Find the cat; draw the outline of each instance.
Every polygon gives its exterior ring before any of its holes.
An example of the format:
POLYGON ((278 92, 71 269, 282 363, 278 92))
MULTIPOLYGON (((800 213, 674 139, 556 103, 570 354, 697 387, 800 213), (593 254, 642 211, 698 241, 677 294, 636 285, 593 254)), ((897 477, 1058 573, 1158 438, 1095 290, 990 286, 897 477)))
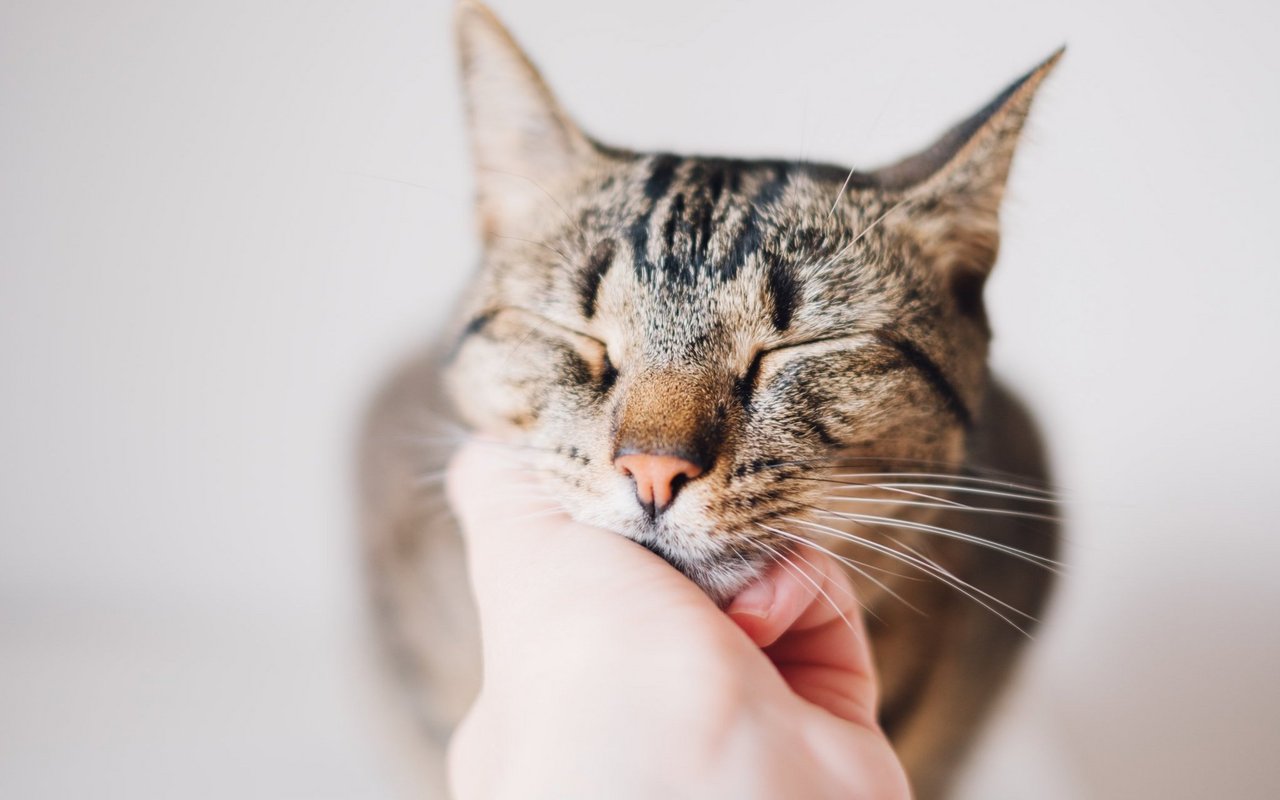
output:
POLYGON ((425 725, 442 744, 478 689, 479 648, 458 534, 442 499, 439 478, 450 447, 421 436, 442 418, 508 443, 573 518, 625 535, 656 552, 721 604, 776 562, 822 550, 846 561, 865 608, 882 686, 881 720, 921 800, 943 797, 1048 598, 1058 538, 1044 453, 1031 415, 987 370, 989 331, 981 290, 999 249, 998 211, 1016 144, 1036 91, 1062 55, 1057 52, 923 151, 880 170, 864 172, 824 164, 634 152, 598 143, 568 117, 523 51, 487 7, 465 0, 457 7, 456 23, 474 161, 483 260, 446 339, 394 375, 372 406, 363 440, 362 513, 370 581, 385 631, 425 725))

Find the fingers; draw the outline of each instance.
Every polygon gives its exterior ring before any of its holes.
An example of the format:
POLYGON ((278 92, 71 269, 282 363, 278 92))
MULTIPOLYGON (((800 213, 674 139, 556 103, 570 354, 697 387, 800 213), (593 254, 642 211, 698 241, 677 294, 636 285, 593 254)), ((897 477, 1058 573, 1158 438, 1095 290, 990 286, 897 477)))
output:
POLYGON ((573 624, 576 614, 584 619, 593 616, 582 598, 592 598, 597 605, 602 602, 618 603, 617 614, 628 601, 639 606, 645 597, 694 595, 710 605, 685 578, 655 555, 617 534, 574 522, 530 478, 529 468, 516 463, 500 445, 472 443, 460 449, 450 464, 447 482, 448 498, 463 527, 472 584, 485 638, 515 636, 534 637, 546 634, 549 626, 573 624))
MULTIPOLYGON (((574 522, 538 491, 527 470, 511 460, 498 446, 471 443, 460 450, 449 467, 448 495, 464 529, 471 577, 487 653, 510 647, 515 653, 530 641, 546 642, 559 634, 567 641, 582 641, 616 634, 598 627, 606 623, 638 636, 661 619, 658 630, 669 631, 673 619, 681 618, 700 630, 724 618, 696 586, 652 553, 618 535, 574 522)), ((821 553, 792 553, 729 604, 728 614, 769 657, 797 694, 842 718, 874 728, 876 688, 861 612, 848 577, 836 562, 821 553)))
POLYGON ((778 640, 813 602, 817 594, 815 587, 816 570, 810 565, 807 574, 800 567, 777 562, 762 576, 734 598, 726 610, 729 615, 758 647, 766 647, 778 640))
POLYGON ((764 650, 795 692, 839 717, 869 727, 875 727, 877 688, 861 610, 848 575, 832 558, 820 553, 802 557, 794 552, 736 598, 727 609, 731 618, 764 650))

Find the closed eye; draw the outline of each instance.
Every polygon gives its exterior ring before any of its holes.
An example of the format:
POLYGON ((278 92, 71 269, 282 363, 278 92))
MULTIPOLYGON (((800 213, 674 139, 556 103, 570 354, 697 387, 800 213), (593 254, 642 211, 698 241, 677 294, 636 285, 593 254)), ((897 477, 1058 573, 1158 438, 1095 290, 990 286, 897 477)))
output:
MULTIPOLYGON (((920 347, 913 341, 891 330, 877 330, 869 333, 820 337, 758 350, 748 369, 739 382, 738 393, 745 407, 749 407, 755 393, 765 358, 779 352, 809 348, 814 346, 847 343, 862 346, 868 345, 884 347, 894 351, 902 360, 902 365, 915 371, 937 392, 947 408, 965 428, 972 426, 972 413, 946 372, 920 347)), ((844 350, 857 348, 833 347, 829 350, 844 350)))
POLYGON ((513 313, 528 318, 535 326, 552 328, 574 343, 574 349, 589 362, 602 392, 607 392, 616 382, 618 371, 610 358, 607 344, 600 339, 548 318, 541 314, 519 307, 504 307, 494 313, 513 313))
POLYGON ((835 335, 785 343, 757 350, 744 374, 739 380, 737 386, 737 393, 744 407, 749 407, 756 392, 763 363, 766 357, 782 352, 826 344, 861 339, 866 337, 855 335, 835 335))
POLYGON ((590 335, 533 311, 520 307, 511 306, 495 309, 495 314, 504 313, 513 313, 530 318, 534 324, 549 326, 568 336, 588 341, 596 344, 603 348, 607 348, 606 343, 597 337, 590 335))

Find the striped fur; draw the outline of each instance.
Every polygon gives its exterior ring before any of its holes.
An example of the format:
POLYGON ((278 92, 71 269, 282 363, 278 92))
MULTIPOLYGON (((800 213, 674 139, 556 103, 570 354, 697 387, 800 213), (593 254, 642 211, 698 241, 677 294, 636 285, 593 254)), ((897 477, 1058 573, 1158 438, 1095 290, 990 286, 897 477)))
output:
MULTIPOLYGON (((979 297, 998 250, 998 208, 1016 141, 1036 89, 1058 57, 1054 56, 920 154, 876 172, 796 162, 635 153, 597 144, 570 121, 525 56, 486 8, 464 1, 459 10, 459 33, 477 169, 477 202, 485 257, 440 356, 417 361, 392 382, 372 415, 366 451, 366 520, 374 585, 394 640, 439 729, 448 730, 475 689, 474 635, 452 647, 447 634, 473 624, 468 602, 439 587, 441 571, 460 570, 456 534, 446 519, 428 520, 429 494, 414 489, 413 475, 431 469, 432 458, 397 444, 425 408, 454 415, 470 428, 515 443, 552 496, 575 518, 628 536, 662 555, 717 600, 724 601, 772 563, 771 551, 796 549, 776 532, 829 506, 831 458, 865 471, 903 471, 904 465, 945 464, 958 472, 978 463, 1045 480, 1031 419, 986 374, 988 327, 979 297), (678 454, 705 467, 664 514, 651 519, 612 462, 618 452, 637 448, 678 454)), ((1020 646, 1020 633, 939 582, 886 576, 875 583, 854 575, 867 606, 884 687, 883 722, 907 764, 920 798, 939 797, 1020 646), (930 612, 917 617, 894 594, 930 612)), ((821 518, 827 524, 891 547, 926 553, 955 574, 1034 615, 1047 596, 1046 574, 952 538, 821 518)), ((981 536, 1047 556, 1056 548, 1052 525, 997 516, 981 522, 981 536)), ((867 513, 911 525, 970 526, 944 509, 905 506, 889 491, 869 489, 867 513)), ((904 567, 882 553, 827 539, 825 547, 892 573, 904 567)))

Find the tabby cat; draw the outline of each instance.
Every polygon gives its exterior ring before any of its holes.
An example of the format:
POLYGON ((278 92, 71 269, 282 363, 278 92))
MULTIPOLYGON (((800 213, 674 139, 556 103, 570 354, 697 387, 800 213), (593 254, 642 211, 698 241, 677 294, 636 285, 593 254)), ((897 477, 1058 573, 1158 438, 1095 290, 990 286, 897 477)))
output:
POLYGON ((921 799, 942 798, 1047 597, 1057 539, 1038 434, 1025 409, 987 374, 989 330, 981 290, 998 252, 998 212, 1015 145, 1037 89, 1060 56, 1055 54, 917 155, 870 173, 814 163, 632 152, 595 142, 568 117, 530 62, 488 8, 465 0, 457 8, 457 30, 475 163, 483 261, 444 342, 397 373, 374 404, 363 446, 363 515, 371 579, 383 621, 428 727, 442 743, 477 691, 479 652, 459 539, 434 480, 449 450, 428 433, 443 418, 510 443, 572 517, 626 536, 655 551, 721 603, 778 560, 823 550, 846 560, 864 603, 882 685, 881 719, 921 799))

